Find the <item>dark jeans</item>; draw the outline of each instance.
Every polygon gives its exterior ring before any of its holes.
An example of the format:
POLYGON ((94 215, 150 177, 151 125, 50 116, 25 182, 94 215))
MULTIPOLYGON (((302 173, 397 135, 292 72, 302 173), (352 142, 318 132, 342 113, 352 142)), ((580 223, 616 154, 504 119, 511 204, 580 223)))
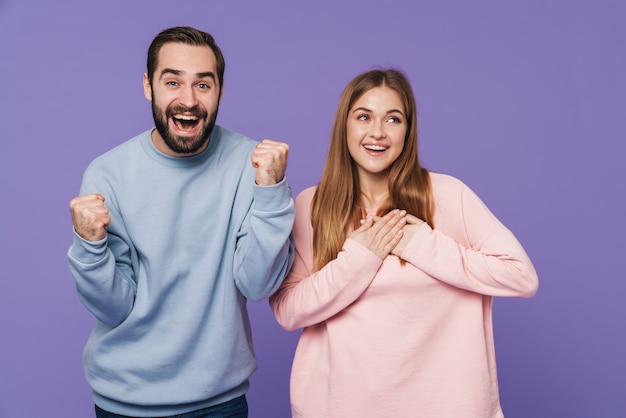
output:
MULTIPOLYGON (((245 395, 243 395, 232 400, 223 403, 199 410, 168 417, 160 417, 163 418, 248 418, 248 407, 245 395)), ((97 418, 133 418, 122 415, 111 413, 103 410, 96 405, 95 408, 97 418)))

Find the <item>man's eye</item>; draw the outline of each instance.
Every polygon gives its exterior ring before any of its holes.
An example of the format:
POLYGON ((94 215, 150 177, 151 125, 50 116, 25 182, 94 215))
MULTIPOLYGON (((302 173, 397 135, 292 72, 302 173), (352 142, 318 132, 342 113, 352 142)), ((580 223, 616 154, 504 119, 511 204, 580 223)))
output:
POLYGON ((198 84, 198 86, 200 89, 208 89, 211 87, 207 84, 206 83, 202 83, 198 84))
POLYGON ((167 84, 165 85, 172 86, 177 86, 178 84, 177 82, 173 81, 169 81, 165 83, 167 84))

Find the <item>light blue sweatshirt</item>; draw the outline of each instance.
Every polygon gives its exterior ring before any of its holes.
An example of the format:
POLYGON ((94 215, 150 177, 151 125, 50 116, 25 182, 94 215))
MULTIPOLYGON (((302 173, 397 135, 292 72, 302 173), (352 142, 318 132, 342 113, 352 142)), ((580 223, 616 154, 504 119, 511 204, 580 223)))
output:
POLYGON ((80 194, 101 193, 112 216, 106 238, 97 242, 85 241, 75 233, 67 256, 80 299, 97 319, 83 354, 86 377, 93 390, 95 403, 107 411, 129 416, 159 416, 179 414, 230 400, 246 392, 249 378, 256 366, 245 300, 261 300, 275 291, 291 266, 293 249, 290 238, 295 211, 290 189, 285 179, 275 186, 257 186, 250 158, 256 142, 216 125, 206 151, 194 157, 176 158, 162 154, 152 144, 149 130, 95 159, 84 174, 80 194))

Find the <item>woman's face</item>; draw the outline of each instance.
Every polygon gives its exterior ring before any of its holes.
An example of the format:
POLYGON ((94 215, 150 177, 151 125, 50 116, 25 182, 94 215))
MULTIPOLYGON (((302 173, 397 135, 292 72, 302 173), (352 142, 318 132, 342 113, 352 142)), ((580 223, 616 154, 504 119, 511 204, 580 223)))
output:
POLYGON ((370 89, 357 100, 349 111, 347 121, 347 143, 349 151, 356 164, 360 180, 383 178, 386 179, 391 165, 399 156, 403 150, 407 127, 407 123, 403 103, 398 93, 389 87, 383 86, 370 89))

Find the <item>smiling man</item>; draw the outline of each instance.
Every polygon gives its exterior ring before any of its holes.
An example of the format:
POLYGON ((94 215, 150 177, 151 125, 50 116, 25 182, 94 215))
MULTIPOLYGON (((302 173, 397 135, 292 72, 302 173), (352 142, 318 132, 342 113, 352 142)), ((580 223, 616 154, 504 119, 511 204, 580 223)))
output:
MULTIPOLYGON (((151 102, 156 129, 152 134, 153 141, 158 150, 169 155, 180 156, 195 154, 204 150, 208 144, 209 137, 214 127, 222 91, 222 87, 217 78, 217 59, 209 46, 190 45, 178 43, 166 43, 161 48, 158 54, 159 67, 144 74, 144 94, 151 102)), ((155 63, 148 63, 153 67, 155 63)))
POLYGON ((257 142, 215 124, 223 88, 224 58, 210 34, 188 27, 175 27, 159 33, 148 49, 147 71, 144 75, 144 95, 151 101, 155 126, 92 161, 84 174, 79 196, 70 201, 74 230, 73 242, 67 256, 80 299, 97 319, 83 354, 86 377, 93 391, 97 417, 247 417, 246 393, 250 376, 256 367, 246 301, 264 299, 277 289, 291 265, 294 256, 290 237, 295 211, 285 173, 289 146, 269 139, 257 142))

